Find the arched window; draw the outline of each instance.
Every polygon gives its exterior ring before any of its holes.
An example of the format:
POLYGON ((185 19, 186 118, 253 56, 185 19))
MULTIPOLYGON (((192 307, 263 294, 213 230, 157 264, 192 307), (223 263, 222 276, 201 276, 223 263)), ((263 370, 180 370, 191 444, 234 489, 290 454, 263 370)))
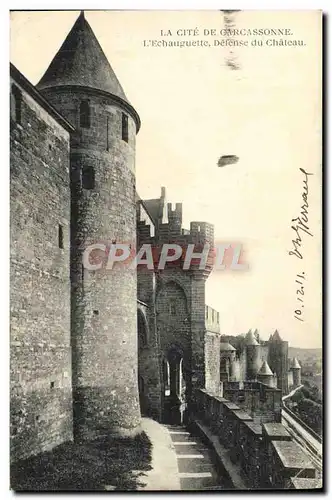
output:
POLYGON ((22 112, 22 93, 20 89, 15 85, 13 84, 11 88, 12 92, 11 93, 11 116, 14 121, 19 124, 21 124, 22 112))
POLYGON ((90 126, 90 105, 88 100, 82 100, 80 104, 80 126, 83 128, 89 128, 90 126))

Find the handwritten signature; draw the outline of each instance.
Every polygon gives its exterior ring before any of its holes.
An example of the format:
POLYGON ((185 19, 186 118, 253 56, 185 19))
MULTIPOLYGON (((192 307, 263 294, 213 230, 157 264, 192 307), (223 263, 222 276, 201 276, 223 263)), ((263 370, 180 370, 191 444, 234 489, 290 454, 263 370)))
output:
POLYGON ((289 255, 293 255, 300 259, 303 259, 303 256, 299 249, 302 247, 302 242, 301 231, 306 234, 312 237, 313 235, 310 231, 308 224, 309 220, 308 215, 308 207, 309 209, 308 196, 309 191, 308 182, 309 176, 314 174, 307 172, 302 168, 299 170, 304 174, 305 178, 303 181, 303 186, 302 199, 304 203, 301 207, 301 211, 299 216, 291 220, 296 223, 296 225, 292 225, 291 228, 296 234, 296 238, 292 240, 293 250, 289 251, 289 255))
MULTIPOLYGON (((293 247, 291 251, 288 251, 289 255, 294 256, 302 261, 303 257, 303 252, 302 247, 304 234, 313 237, 312 233, 309 226, 309 211, 308 213, 309 205, 308 199, 309 191, 309 185, 308 183, 309 179, 313 174, 306 171, 301 167, 300 170, 304 176, 302 181, 303 187, 302 196, 303 204, 301 207, 300 215, 297 217, 292 219, 292 223, 294 223, 291 227, 295 234, 295 236, 292 242, 293 247)), ((294 316, 298 321, 303 321, 302 317, 304 306, 304 280, 306 279, 304 270, 301 273, 297 274, 295 282, 301 286, 296 289, 297 300, 300 302, 299 308, 294 311, 294 316)))

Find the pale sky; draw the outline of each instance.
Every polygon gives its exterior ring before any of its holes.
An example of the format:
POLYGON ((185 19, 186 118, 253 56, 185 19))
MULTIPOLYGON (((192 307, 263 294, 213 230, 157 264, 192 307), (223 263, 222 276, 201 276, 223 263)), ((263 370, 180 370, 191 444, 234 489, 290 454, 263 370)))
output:
MULTIPOLYGON (((165 185, 168 202, 183 202, 184 227, 189 227, 190 221, 206 221, 214 224, 216 242, 239 242, 244 245, 249 271, 215 271, 206 282, 206 302, 220 312, 221 333, 237 335, 256 327, 265 340, 277 327, 283 339, 298 347, 321 347, 321 15, 320 11, 245 11, 236 14, 235 28, 289 28, 293 36, 244 36, 236 38, 249 41, 249 47, 227 48, 213 45, 214 39, 221 40, 221 36, 203 37, 203 29, 220 29, 225 27, 223 13, 213 11, 87 11, 86 16, 127 95, 141 117, 142 126, 137 138, 136 172, 138 192, 143 199, 160 196, 160 187, 165 185), (309 178, 309 226, 313 237, 302 233, 302 260, 288 254, 293 248, 292 241, 296 236, 290 219, 300 216, 304 177, 299 168, 315 174, 309 178), (209 40, 211 47, 143 47, 143 40, 209 40), (304 40, 305 46, 250 46, 253 38, 257 40, 277 39, 304 40), (239 158, 238 164, 217 168, 218 157, 235 153, 239 158), (302 271, 306 273, 303 302, 298 302, 296 275, 302 271), (198 37, 176 35, 177 29, 199 29, 198 37), (235 71, 225 64, 231 49, 239 69, 235 71), (294 318, 294 313, 302 304, 302 322, 294 318), (161 37, 160 31, 172 30, 173 36, 161 37)), ((77 18, 79 12, 47 12, 16 12, 11 14, 11 60, 33 84, 37 83, 77 18)))

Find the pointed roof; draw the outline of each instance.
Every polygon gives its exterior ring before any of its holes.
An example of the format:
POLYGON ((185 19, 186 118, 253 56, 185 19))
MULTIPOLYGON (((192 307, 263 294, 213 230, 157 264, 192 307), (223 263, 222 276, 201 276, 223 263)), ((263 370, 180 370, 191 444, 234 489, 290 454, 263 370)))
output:
POLYGON ((275 342, 282 342, 282 340, 278 331, 279 330, 275 330, 274 334, 272 336, 271 340, 275 342))
POLYGON ((264 361, 258 373, 258 375, 269 376, 273 376, 273 374, 267 362, 265 361, 264 361))
POLYGON ((246 335, 245 338, 245 344, 248 345, 259 345, 259 344, 256 339, 251 329, 250 329, 246 335))
POLYGON ((143 200, 144 205, 152 219, 156 224, 158 222, 161 212, 161 200, 159 199, 150 199, 148 200, 143 200))
POLYGON ((299 363, 296 357, 295 356, 292 360, 290 368, 293 369, 301 369, 301 365, 299 363))
POLYGON ((226 342, 221 342, 220 345, 220 350, 223 351, 236 351, 236 350, 230 343, 226 342))
POLYGON ((108 93, 130 106, 139 119, 137 113, 133 109, 122 88, 95 35, 85 17, 82 10, 75 23, 38 84, 37 85, 38 90, 42 90, 54 87, 63 86, 79 86, 88 87, 108 93))

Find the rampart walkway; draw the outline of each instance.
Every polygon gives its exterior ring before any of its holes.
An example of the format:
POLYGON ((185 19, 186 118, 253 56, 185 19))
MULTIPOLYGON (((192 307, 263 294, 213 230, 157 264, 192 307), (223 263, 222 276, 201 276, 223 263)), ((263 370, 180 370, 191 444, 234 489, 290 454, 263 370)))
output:
POLYGON ((147 434, 153 445, 152 452, 152 470, 144 473, 140 480, 146 485, 141 490, 169 490, 205 490, 214 489, 221 490, 226 488, 227 481, 220 478, 213 462, 213 457, 208 447, 197 437, 188 432, 185 427, 176 425, 162 425, 149 419, 143 419, 142 427, 147 434))

